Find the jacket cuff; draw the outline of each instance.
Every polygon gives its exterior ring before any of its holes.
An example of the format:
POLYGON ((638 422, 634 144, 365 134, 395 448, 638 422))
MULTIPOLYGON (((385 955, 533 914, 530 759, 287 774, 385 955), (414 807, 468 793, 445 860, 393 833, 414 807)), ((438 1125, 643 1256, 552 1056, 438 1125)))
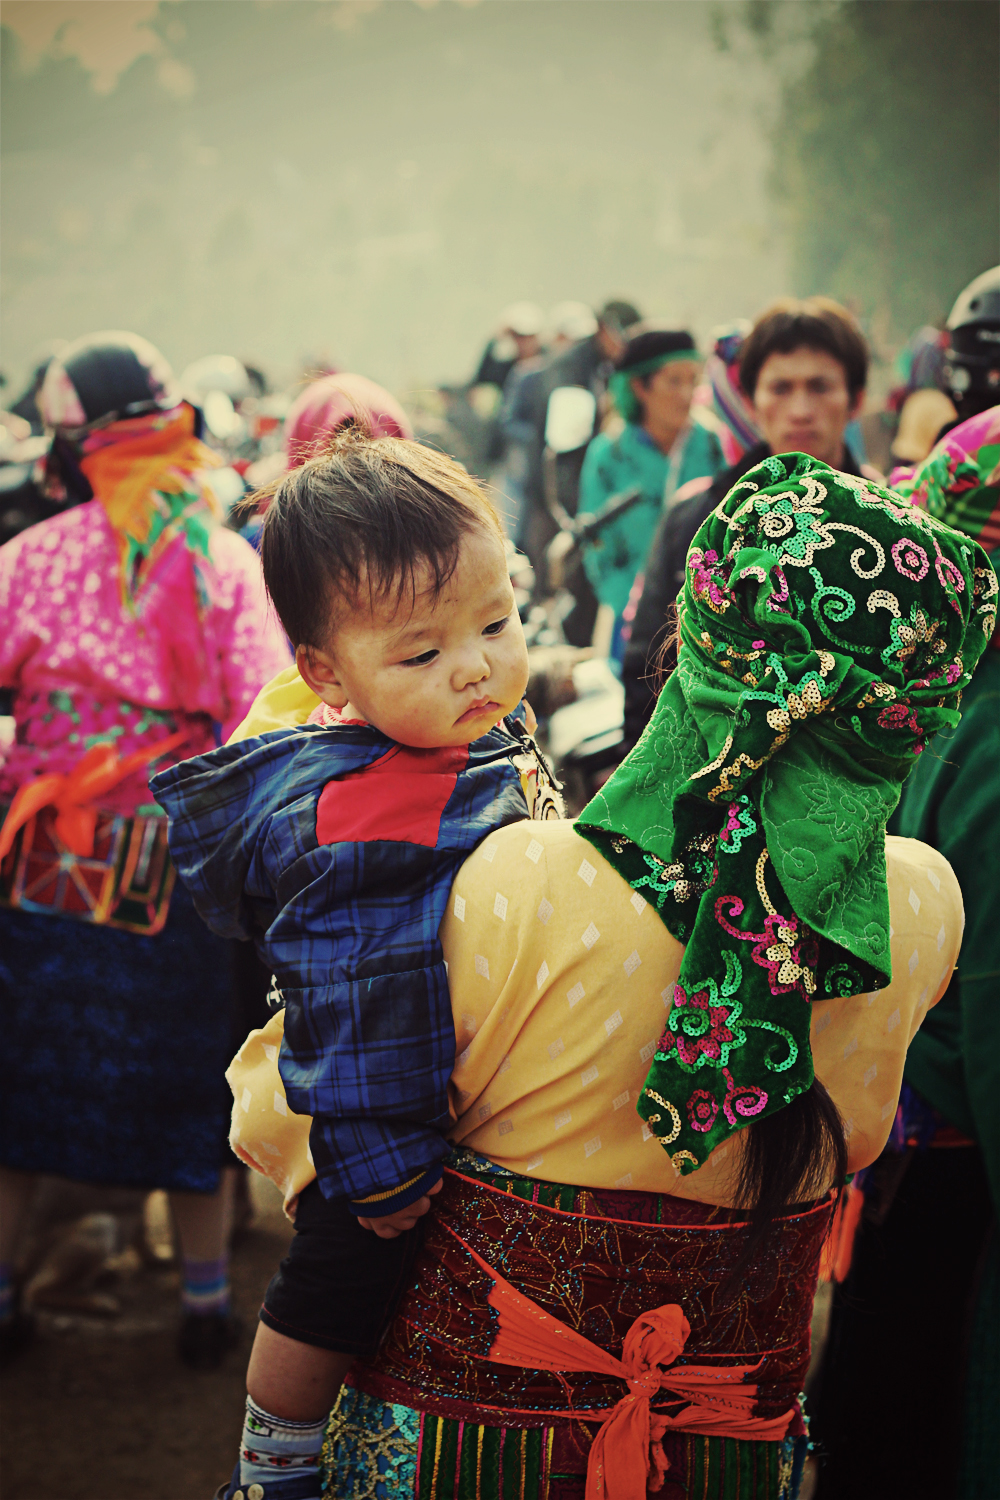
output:
POLYGON ((440 1163, 436 1163, 398 1187, 374 1193, 363 1199, 349 1199, 350 1210, 356 1215, 371 1218, 391 1215, 409 1206, 423 1196, 443 1178, 443 1170, 440 1163))

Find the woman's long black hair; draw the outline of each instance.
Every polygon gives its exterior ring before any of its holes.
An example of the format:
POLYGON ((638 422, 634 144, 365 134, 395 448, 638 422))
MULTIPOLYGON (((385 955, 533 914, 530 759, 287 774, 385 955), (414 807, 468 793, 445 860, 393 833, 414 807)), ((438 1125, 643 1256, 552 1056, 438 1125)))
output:
MULTIPOLYGON (((740 1154, 734 1177, 733 1207, 747 1211, 747 1235, 740 1255, 721 1290, 721 1301, 728 1301, 739 1289, 740 1281, 766 1237, 773 1221, 795 1204, 819 1198, 833 1186, 840 1192, 847 1174, 849 1157, 844 1123, 833 1099, 817 1077, 809 1088, 780 1110, 748 1125, 739 1132, 734 1143, 740 1154)), ((679 633, 675 624, 658 651, 653 679, 658 693, 676 662, 679 633)))

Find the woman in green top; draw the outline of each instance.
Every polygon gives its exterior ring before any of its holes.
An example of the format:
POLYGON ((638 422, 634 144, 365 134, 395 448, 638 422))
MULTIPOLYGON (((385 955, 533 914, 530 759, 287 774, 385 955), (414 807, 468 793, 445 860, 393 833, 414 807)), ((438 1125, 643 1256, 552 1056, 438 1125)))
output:
POLYGON ((602 532, 598 543, 585 551, 584 566, 600 602, 612 606, 616 619, 615 642, 620 641, 622 616, 634 583, 643 566, 662 509, 678 490, 695 478, 713 476, 726 465, 718 437, 691 418, 690 403, 702 366, 690 333, 640 325, 635 328, 608 387, 625 424, 618 436, 600 433, 589 446, 581 473, 579 512, 596 513, 613 496, 635 485, 642 489, 642 501, 602 532))
MULTIPOLYGON (((996 1395, 1000 1379, 1000 927, 1000 632, 995 633, 962 695, 960 723, 937 734, 909 777, 890 831, 937 848, 951 862, 963 893, 966 921, 961 953, 948 990, 914 1038, 906 1060, 900 1115, 892 1139, 864 1181, 864 1208, 848 1277, 835 1291, 830 1334, 813 1403, 813 1436, 826 1456, 818 1487, 818 1500, 867 1500, 899 1493, 916 1500, 972 1500, 996 1492, 1000 1445, 996 1395)), ((899 494, 980 544, 1000 572, 1000 405, 953 426, 915 471, 895 470, 890 480, 899 494)))

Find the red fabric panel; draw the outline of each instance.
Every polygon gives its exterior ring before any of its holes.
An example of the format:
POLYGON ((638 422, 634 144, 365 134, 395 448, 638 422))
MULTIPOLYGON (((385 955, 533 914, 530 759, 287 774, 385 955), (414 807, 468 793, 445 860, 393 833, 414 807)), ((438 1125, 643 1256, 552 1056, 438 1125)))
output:
POLYGON ((397 746, 369 767, 328 783, 321 792, 317 807, 316 831, 318 843, 393 841, 436 847, 442 813, 468 760, 467 746, 424 750, 397 746))

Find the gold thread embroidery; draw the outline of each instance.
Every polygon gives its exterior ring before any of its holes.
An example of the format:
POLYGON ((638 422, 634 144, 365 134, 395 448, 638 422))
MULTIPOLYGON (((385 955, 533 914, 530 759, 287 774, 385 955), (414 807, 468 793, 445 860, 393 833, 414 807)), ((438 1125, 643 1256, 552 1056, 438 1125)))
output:
POLYGON ((443 1419, 437 1418, 437 1424, 436 1437, 431 1489, 432 1494, 436 1493, 440 1466, 444 1426, 443 1419))
POLYGON ((771 902, 766 889, 764 867, 769 858, 769 851, 765 848, 761 853, 757 862, 755 876, 757 889, 765 909, 770 916, 778 916, 777 910, 771 902))
MULTIPOLYGON (((644 1092, 652 1100, 668 1110, 670 1114, 673 1128, 670 1134, 659 1137, 660 1142, 665 1146, 674 1141, 680 1133, 682 1124, 680 1114, 674 1105, 668 1100, 663 1098, 652 1089, 647 1088, 644 1092)), ((650 1122, 654 1119, 658 1117, 650 1117, 650 1122)))

